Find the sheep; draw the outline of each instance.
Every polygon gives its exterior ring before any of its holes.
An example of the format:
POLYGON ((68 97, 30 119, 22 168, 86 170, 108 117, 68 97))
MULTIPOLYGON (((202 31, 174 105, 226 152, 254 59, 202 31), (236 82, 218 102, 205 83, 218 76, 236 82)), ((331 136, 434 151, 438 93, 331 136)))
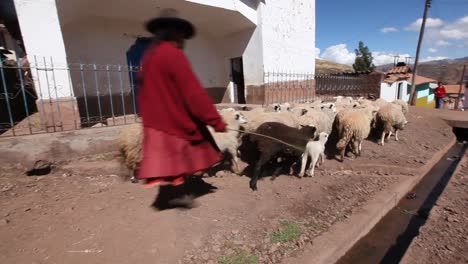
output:
MULTIPOLYGON (((310 109, 302 115, 298 117, 299 125, 308 125, 312 124, 316 127, 317 131, 317 133, 325 132, 329 134, 330 134, 332 130, 333 120, 328 114, 323 111, 319 111, 311 109, 310 109)), ((298 110, 293 110, 296 111, 298 110)))
MULTIPOLYGON (((258 135, 250 135, 250 141, 256 145, 257 149, 260 153, 258 160, 255 165, 255 170, 250 182, 250 187, 253 191, 257 191, 257 181, 263 170, 265 164, 272 160, 276 160, 280 159, 284 163, 294 162, 297 161, 303 152, 303 149, 309 141, 315 137, 316 128, 312 126, 304 126, 299 129, 295 128, 276 122, 267 122, 258 127, 256 133, 281 140, 289 145, 258 135)), ((280 167, 275 170, 273 174, 274 178, 279 172, 280 167)))
POLYGON ((406 115, 409 111, 409 108, 407 102, 403 100, 399 99, 397 100, 395 100, 392 102, 393 104, 401 106, 403 113, 404 114, 406 115))
POLYGON ((234 173, 240 173, 239 166, 239 159, 237 153, 237 149, 239 145, 239 134, 240 126, 247 123, 248 121, 243 114, 238 111, 221 111, 220 113, 227 125, 227 132, 220 133, 214 131, 213 127, 207 127, 214 139, 218 147, 222 153, 227 153, 231 156, 232 160, 231 169, 234 173))
POLYGON ((314 175, 314 169, 316 166, 319 167, 319 163, 323 164, 325 159, 325 155, 324 153, 325 149, 325 145, 328 139, 328 133, 322 132, 319 134, 318 141, 309 141, 306 146, 306 148, 303 154, 301 166, 301 170, 299 174, 300 177, 304 177, 307 162, 309 156, 311 159, 310 170, 309 174, 312 178, 314 175), (320 163, 318 161, 320 157, 320 163))
POLYGON ((300 126, 296 116, 289 112, 260 112, 244 111, 240 111, 249 121, 244 127, 247 132, 253 132, 261 125, 266 122, 277 122, 282 123, 288 126, 296 128, 300 126))
MULTIPOLYGON (((139 167, 142 157, 143 131, 142 123, 135 123, 123 128, 119 135, 118 142, 121 162, 130 172, 130 181, 137 184, 136 172, 139 167)), ((231 121, 233 116, 235 117, 239 114, 238 123, 245 123, 245 118, 238 112, 232 108, 227 108, 219 111, 223 119, 227 119, 228 128, 239 128, 231 121)), ((231 140, 228 144, 227 138, 232 136, 232 133, 225 133, 231 135, 229 136, 225 136, 215 135, 215 141, 220 144, 223 149, 229 149, 229 153, 232 154, 232 146, 237 144, 237 138, 235 143, 231 140), (216 137, 226 138, 226 142, 220 139, 216 140, 216 137)), ((238 160, 236 155, 233 155, 234 163, 238 160)), ((237 150, 233 151, 236 154, 237 150)))
POLYGON ((138 181, 135 174, 140 164, 142 157, 142 151, 143 131, 141 123, 135 123, 123 128, 119 136, 118 143, 121 161, 126 167, 130 172, 130 179, 132 183, 137 183, 138 181))
POLYGON ((376 121, 373 126, 375 128, 381 129, 382 132, 379 144, 380 145, 384 146, 385 135, 388 134, 387 140, 391 137, 392 133, 392 128, 395 129, 395 140, 399 142, 398 133, 399 130, 403 130, 406 124, 408 123, 405 117, 402 109, 396 107, 392 104, 389 104, 381 108, 380 108, 376 115, 376 121))
POLYGON ((378 107, 380 108, 384 106, 389 103, 389 102, 384 99, 380 98, 376 100, 373 103, 373 105, 378 107))
POLYGON ((362 146, 362 141, 369 136, 370 131, 373 124, 375 114, 377 111, 377 109, 372 107, 356 110, 345 110, 339 113, 336 118, 336 126, 339 138, 339 140, 336 146, 337 149, 340 153, 341 161, 344 162, 344 156, 346 148, 350 142, 354 154, 357 156, 361 156, 362 146))

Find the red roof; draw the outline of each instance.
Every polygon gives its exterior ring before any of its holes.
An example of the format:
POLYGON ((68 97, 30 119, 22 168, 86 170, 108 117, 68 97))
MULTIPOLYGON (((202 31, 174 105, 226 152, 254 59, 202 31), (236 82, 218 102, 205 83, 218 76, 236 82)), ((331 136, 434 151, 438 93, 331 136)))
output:
POLYGON ((385 73, 389 75, 392 74, 403 74, 412 73, 412 71, 410 67, 408 66, 402 66, 398 67, 394 67, 388 71, 385 73))
MULTIPOLYGON (((456 84, 457 85, 444 85, 446 89, 446 93, 449 94, 457 94, 459 93, 460 85, 456 84)), ((465 92, 465 88, 464 86, 466 85, 462 85, 462 89, 461 92, 462 94, 465 92)))

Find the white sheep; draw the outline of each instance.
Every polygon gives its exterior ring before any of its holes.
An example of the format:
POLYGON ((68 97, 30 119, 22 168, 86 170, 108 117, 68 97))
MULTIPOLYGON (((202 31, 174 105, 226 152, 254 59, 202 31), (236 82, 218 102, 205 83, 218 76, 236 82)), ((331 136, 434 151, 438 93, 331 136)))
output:
POLYGON ((231 169, 234 173, 240 173, 239 164, 239 159, 237 154, 237 150, 239 146, 239 134, 240 126, 246 124, 248 121, 243 114, 238 111, 220 111, 220 113, 227 125, 227 132, 215 132, 212 127, 207 127, 214 139, 218 147, 222 153, 227 153, 231 156, 232 160, 232 164, 231 169))
MULTIPOLYGON (((298 117, 299 125, 311 125, 311 124, 315 126, 317 130, 317 133, 324 132, 330 134, 332 130, 333 120, 330 116, 330 115, 323 111, 313 110, 315 109, 310 109, 308 110, 304 109, 302 110, 307 111, 302 115, 298 117)), ((295 109, 292 111, 300 111, 296 109, 295 109)))
POLYGON ((395 131, 395 140, 399 142, 398 133, 399 130, 403 130, 406 124, 408 123, 404 115, 403 108, 397 107, 393 104, 388 104, 380 108, 376 115, 376 120, 373 126, 377 128, 382 130, 381 138, 379 144, 383 146, 384 144, 386 134, 388 134, 387 140, 391 137, 393 128, 395 131))
POLYGON ((140 164, 142 157, 142 151, 143 131, 141 123, 137 123, 126 126, 122 129, 119 136, 118 140, 118 144, 120 155, 120 160, 130 172, 130 180, 134 183, 139 182, 136 178, 136 171, 140 164))
POLYGON ((299 123, 296 116, 290 112, 264 112, 240 111, 248 119, 248 123, 243 126, 247 132, 254 132, 258 127, 264 123, 269 122, 276 122, 284 124, 291 127, 297 128, 299 127, 299 123))
POLYGON ((377 111, 376 107, 367 107, 367 108, 355 110, 344 110, 337 114, 335 122, 337 131, 339 136, 339 140, 336 146, 340 153, 341 161, 344 161, 344 155, 347 147, 351 142, 353 151, 356 156, 361 156, 362 146, 362 141, 368 137, 373 123, 374 117, 377 111))
POLYGON ((324 132, 321 132, 317 141, 309 141, 306 146, 305 150, 302 157, 301 170, 299 176, 304 178, 306 166, 309 156, 311 159, 309 176, 314 177, 314 171, 315 167, 319 168, 319 163, 323 164, 325 160, 325 155, 324 153, 325 149, 325 145, 328 139, 328 134, 324 132), (318 161, 320 157, 320 162, 318 161))
POLYGON ((399 99, 397 100, 395 100, 392 102, 393 104, 401 106, 403 113, 404 114, 406 115, 409 111, 409 107, 406 101, 399 99))

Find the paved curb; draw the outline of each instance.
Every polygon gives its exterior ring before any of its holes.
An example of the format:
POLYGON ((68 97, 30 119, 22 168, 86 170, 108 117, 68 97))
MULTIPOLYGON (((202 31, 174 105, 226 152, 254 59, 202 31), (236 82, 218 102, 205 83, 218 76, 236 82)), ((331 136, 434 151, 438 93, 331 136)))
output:
MULTIPOLYGON (((409 246, 407 251, 405 253, 400 262, 402 264, 411 264, 412 262, 410 258, 408 256, 408 252, 410 248, 414 246, 415 241, 413 238, 413 240, 409 246)), ((457 166, 453 173, 453 176, 456 176, 460 171, 464 163, 468 162, 468 156, 466 155, 464 155, 457 165, 457 166)), ((450 181, 448 182, 447 187, 453 181, 454 177, 451 177, 450 181)), ((431 213, 429 215, 428 220, 429 220, 433 211, 431 209, 431 213)), ((446 190, 444 190, 444 192, 440 195, 443 196, 446 190)), ((419 235, 418 236, 414 238, 416 239, 419 235)))
POLYGON ((114 126, 108 127, 77 130, 73 131, 44 134, 31 135, 18 137, 0 138, 0 164, 4 165, 20 165, 27 167, 37 160, 44 159, 52 162, 56 162, 73 159, 89 155, 111 152, 118 150, 117 140, 121 129, 126 126, 114 126))
POLYGON ((286 258, 281 262, 287 264, 311 263, 316 264, 326 264, 335 263, 363 237, 369 233, 372 229, 388 212, 394 208, 403 197, 417 185, 420 181, 432 168, 449 150, 456 142, 454 138, 448 145, 434 155, 420 170, 419 174, 412 177, 402 176, 403 181, 396 183, 385 190, 379 193, 371 200, 366 203, 359 211, 343 222, 338 223, 334 225, 324 234, 313 240, 313 246, 304 250, 299 256, 286 258))

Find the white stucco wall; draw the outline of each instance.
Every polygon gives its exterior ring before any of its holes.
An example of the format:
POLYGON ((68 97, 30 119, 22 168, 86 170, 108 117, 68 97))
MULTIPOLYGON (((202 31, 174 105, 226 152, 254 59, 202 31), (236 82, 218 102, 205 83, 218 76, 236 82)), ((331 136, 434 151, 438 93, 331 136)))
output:
POLYGON ((280 0, 267 0, 265 4, 261 4, 262 19, 261 19, 264 65, 265 71, 276 71, 306 73, 315 73, 315 0, 292 0, 288 1, 280 0))
POLYGON ((397 99, 398 99, 398 87, 400 83, 401 83, 401 99, 407 101, 409 101, 408 89, 409 89, 407 81, 402 81, 402 82, 396 82, 391 84, 385 83, 381 83, 380 96, 380 98, 384 99, 389 102, 393 101, 397 99))
POLYGON ((55 68, 62 68, 66 67, 67 63, 64 43, 59 22, 55 0, 14 0, 15 6, 28 59, 33 67, 38 66, 39 70, 32 70, 32 73, 38 94, 42 99, 70 97, 73 95, 69 80, 68 73, 63 70, 56 70, 52 76, 52 72, 42 70, 46 67, 52 67, 51 57, 55 68), (38 64, 36 66, 34 56, 37 56, 38 64), (42 62, 45 56, 46 63, 42 62))
MULTIPOLYGON (((95 63, 99 65, 121 65, 126 67, 127 63, 126 58, 126 50, 134 43, 136 35, 148 35, 144 31, 142 25, 137 21, 129 21, 125 20, 99 17, 86 17, 63 26, 63 29, 69 62, 77 63, 81 62, 86 64, 95 63)), ((223 76, 223 68, 219 59, 219 52, 213 40, 208 39, 199 33, 195 38, 187 42, 185 51, 192 64, 194 70, 205 87, 219 87, 227 85, 227 76, 223 76)), ((107 84, 107 77, 104 73, 99 75, 102 93, 108 93, 107 84)), ((124 91, 129 91, 129 87, 128 74, 123 74, 124 87, 124 91)), ((111 78, 111 84, 117 84, 119 76, 112 73, 111 78)), ((95 87, 92 82, 88 87, 95 87)))

